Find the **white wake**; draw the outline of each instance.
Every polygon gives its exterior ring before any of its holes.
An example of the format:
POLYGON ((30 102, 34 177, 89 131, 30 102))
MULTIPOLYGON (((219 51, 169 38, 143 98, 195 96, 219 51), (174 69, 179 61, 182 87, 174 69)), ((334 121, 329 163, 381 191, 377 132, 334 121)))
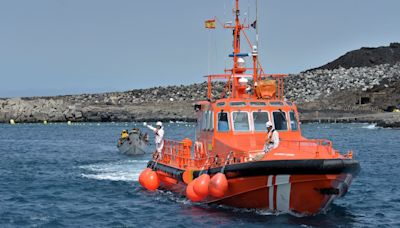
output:
POLYGON ((125 161, 120 161, 108 163, 104 163, 92 164, 78 167, 84 171, 81 176, 86 178, 100 180, 123 181, 131 182, 132 181, 137 181, 141 171, 146 167, 148 160, 123 160, 125 161))
POLYGON ((374 122, 373 124, 369 124, 364 126, 362 126, 362 128, 367 129, 378 129, 379 127, 378 128, 374 122))

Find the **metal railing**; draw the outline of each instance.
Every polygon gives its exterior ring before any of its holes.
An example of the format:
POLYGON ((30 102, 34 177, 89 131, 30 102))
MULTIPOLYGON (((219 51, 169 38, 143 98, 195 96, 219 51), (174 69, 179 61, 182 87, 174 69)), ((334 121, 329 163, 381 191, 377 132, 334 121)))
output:
POLYGON ((292 149, 296 149, 300 151, 311 153, 315 153, 318 155, 319 153, 326 152, 330 154, 332 154, 334 151, 332 147, 332 142, 328 140, 320 139, 308 139, 306 140, 281 140, 279 146, 285 148, 292 149))
POLYGON ((192 151, 191 147, 184 142, 169 140, 164 140, 164 146, 161 155, 160 161, 173 166, 185 169, 187 167, 203 168, 209 159, 204 150, 200 152, 195 146, 192 151), (193 151, 193 156, 192 154, 193 151))
MULTIPOLYGON (((224 164, 237 164, 251 161, 260 160, 263 158, 266 153, 261 149, 246 151, 231 151, 221 152, 210 155, 208 153, 203 146, 191 146, 184 142, 169 140, 164 140, 164 147, 162 151, 160 160, 162 163, 183 169, 189 168, 198 169, 206 169, 216 167, 220 167, 224 164)), ((328 140, 314 139, 307 140, 280 140, 279 149, 285 151, 285 152, 294 154, 299 151, 315 155, 316 158, 322 153, 327 153, 334 156, 336 152, 332 147, 332 142, 328 140)), ((274 150, 269 151, 273 152, 274 150)))

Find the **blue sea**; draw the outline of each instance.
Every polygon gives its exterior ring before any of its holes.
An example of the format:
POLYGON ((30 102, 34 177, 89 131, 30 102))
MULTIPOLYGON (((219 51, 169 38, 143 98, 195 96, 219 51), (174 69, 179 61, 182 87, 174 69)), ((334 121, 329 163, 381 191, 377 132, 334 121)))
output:
MULTIPOLYGON (((131 157, 122 155, 117 152, 116 143, 121 129, 135 127, 135 123, 81 123, 70 126, 66 124, 34 124, 0 125, 0 227, 266 227, 400 227, 400 130, 378 128, 370 124, 306 124, 302 126, 304 135, 310 138, 326 138, 334 141, 334 147, 343 152, 353 150, 356 159, 360 161, 362 170, 353 183, 347 195, 343 198, 336 200, 326 212, 313 216, 302 216, 287 214, 273 214, 266 210, 238 209, 215 205, 212 206, 192 203, 185 198, 166 191, 148 192, 142 189, 137 180, 139 173, 145 167, 150 155, 131 157)), ((194 125, 190 123, 172 123, 165 126, 166 135, 173 139, 181 139, 188 136, 194 138, 194 125)))

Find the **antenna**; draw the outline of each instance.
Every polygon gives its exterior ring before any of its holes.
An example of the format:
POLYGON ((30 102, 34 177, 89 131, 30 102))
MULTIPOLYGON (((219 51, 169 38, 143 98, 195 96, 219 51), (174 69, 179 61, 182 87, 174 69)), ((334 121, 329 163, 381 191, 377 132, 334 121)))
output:
POLYGON ((255 25, 256 29, 255 27, 256 31, 256 45, 258 49, 259 43, 259 31, 258 26, 259 28, 258 23, 259 23, 258 19, 259 21, 258 14, 258 0, 256 0, 256 23, 255 25))

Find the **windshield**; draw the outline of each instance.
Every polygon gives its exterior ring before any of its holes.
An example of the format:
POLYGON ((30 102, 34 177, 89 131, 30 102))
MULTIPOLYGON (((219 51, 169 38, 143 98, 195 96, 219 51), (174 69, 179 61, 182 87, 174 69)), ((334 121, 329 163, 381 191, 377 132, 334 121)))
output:
POLYGON ((266 129, 266 122, 268 122, 269 121, 268 112, 253 112, 253 116, 254 126, 255 131, 265 131, 266 129))
POLYGON ((237 131, 248 131, 250 130, 248 117, 248 113, 246 112, 233 112, 233 118, 234 130, 237 131))
POLYGON ((224 112, 220 112, 219 114, 218 112, 218 131, 224 132, 229 131, 230 127, 229 129, 228 113, 224 112))
POLYGON ((291 129, 295 131, 298 130, 298 121, 294 112, 295 111, 290 111, 289 116, 290 114, 290 121, 291 129))
POLYGON ((273 112, 274 123, 276 131, 277 130, 286 130, 288 129, 286 117, 285 112, 281 111, 277 111, 273 112))

